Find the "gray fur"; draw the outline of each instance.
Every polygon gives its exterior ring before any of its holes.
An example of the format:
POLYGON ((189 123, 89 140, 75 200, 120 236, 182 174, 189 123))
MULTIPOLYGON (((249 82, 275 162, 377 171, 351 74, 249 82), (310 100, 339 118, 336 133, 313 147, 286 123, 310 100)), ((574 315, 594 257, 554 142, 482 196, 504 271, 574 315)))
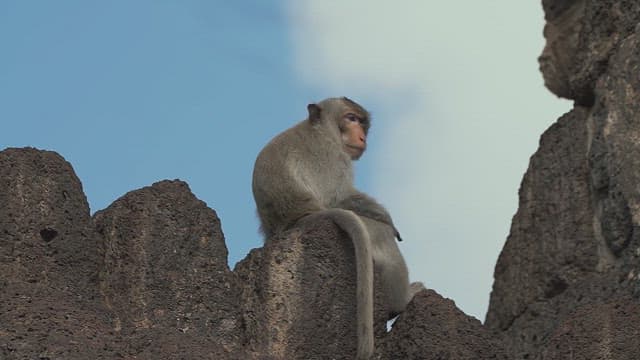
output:
POLYGON ((340 207, 350 210, 361 217, 370 235, 374 265, 381 277, 390 319, 403 311, 416 292, 425 288, 421 282, 409 283, 408 269, 398 246, 393 238, 400 238, 391 218, 386 209, 373 198, 361 192, 357 193, 341 202, 340 207))

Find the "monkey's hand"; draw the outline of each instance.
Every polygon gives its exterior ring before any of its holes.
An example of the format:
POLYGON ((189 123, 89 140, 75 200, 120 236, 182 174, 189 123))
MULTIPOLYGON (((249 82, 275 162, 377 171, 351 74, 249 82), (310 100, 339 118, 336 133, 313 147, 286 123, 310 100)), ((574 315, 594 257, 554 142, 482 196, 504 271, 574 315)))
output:
POLYGON ((386 224, 392 227, 394 231, 394 235, 398 241, 402 241, 402 239, 399 232, 395 226, 391 217, 387 210, 373 198, 361 192, 355 192, 354 194, 340 202, 337 207, 348 210, 350 210, 360 216, 369 218, 376 221, 386 224))
POLYGON ((403 240, 400 235, 399 231, 394 227, 395 236, 398 241, 403 241, 403 240))

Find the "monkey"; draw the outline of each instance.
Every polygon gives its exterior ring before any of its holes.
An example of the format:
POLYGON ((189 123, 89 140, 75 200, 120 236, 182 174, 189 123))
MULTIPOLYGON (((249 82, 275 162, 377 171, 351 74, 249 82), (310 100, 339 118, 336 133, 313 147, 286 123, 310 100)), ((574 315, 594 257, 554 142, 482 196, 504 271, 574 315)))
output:
POLYGON ((408 271, 395 239, 402 240, 399 233, 386 209, 371 197, 357 190, 353 184, 353 162, 359 159, 366 150, 368 133, 370 126, 370 114, 360 105, 347 97, 327 99, 307 106, 308 117, 275 137, 260 151, 255 162, 252 181, 252 189, 262 232, 266 240, 290 228, 303 218, 316 217, 328 217, 348 235, 354 247, 356 260, 357 330, 358 340, 357 359, 369 359, 374 351, 373 328, 373 282, 374 266, 380 272, 391 315, 402 312, 415 293, 423 288, 421 283, 409 284, 408 271))

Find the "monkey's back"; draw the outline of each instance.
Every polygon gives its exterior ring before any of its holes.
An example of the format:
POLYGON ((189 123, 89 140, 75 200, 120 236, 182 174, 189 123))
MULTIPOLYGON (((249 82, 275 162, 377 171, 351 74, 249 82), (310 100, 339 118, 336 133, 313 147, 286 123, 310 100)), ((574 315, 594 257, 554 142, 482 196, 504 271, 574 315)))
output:
POLYGON ((273 138, 259 153, 254 166, 252 188, 261 224, 261 230, 267 238, 290 227, 299 219, 311 213, 329 208, 337 203, 345 186, 351 190, 352 176, 351 163, 349 158, 342 150, 340 143, 332 140, 331 134, 327 134, 321 126, 313 126, 307 121, 303 121, 273 138))

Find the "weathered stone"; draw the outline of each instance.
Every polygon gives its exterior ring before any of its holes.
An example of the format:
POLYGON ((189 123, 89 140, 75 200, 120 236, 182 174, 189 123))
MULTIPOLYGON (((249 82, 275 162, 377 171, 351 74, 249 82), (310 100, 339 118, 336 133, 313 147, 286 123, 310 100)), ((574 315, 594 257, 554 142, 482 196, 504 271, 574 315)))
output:
POLYGON ((520 190, 520 206, 513 220, 510 234, 496 265, 495 278, 486 324, 491 328, 510 333, 518 353, 527 353, 532 350, 520 346, 536 345, 542 338, 541 334, 531 334, 530 339, 522 344, 519 338, 529 337, 524 329, 511 327, 515 320, 526 312, 532 302, 556 297, 588 273, 595 272, 600 262, 599 250, 605 245, 597 242, 593 226, 594 216, 589 181, 588 162, 586 156, 588 149, 588 131, 585 123, 586 109, 577 108, 564 116, 542 136, 539 149, 531 159, 529 169, 525 175, 520 190))
MULTIPOLYGON (((637 74, 640 67, 640 2, 620 0, 598 1, 591 0, 545 1, 547 45, 540 60, 547 86, 558 95, 576 100, 576 106, 544 134, 521 185, 519 210, 513 220, 511 232, 496 266, 495 279, 486 325, 504 338, 511 356, 516 359, 565 358, 569 352, 551 349, 567 341, 572 346, 586 342, 599 343, 591 326, 575 325, 576 309, 597 309, 616 304, 616 299, 637 299, 639 294, 640 218, 640 133, 640 79, 637 74), (557 336, 565 325, 574 329, 571 338, 557 336)), ((600 333, 601 336, 615 336, 616 349, 628 349, 623 352, 612 351, 604 359, 640 358, 637 343, 617 332, 600 333)), ((574 354, 588 358, 587 346, 574 354)))
POLYGON ((233 351, 242 343, 238 302, 239 290, 236 279, 229 269, 227 263, 227 250, 217 214, 192 194, 186 183, 179 181, 162 181, 145 188, 130 192, 116 201, 108 208, 95 214, 94 219, 102 248, 100 287, 106 303, 116 315, 113 322, 114 331, 127 334, 151 328, 172 340, 171 346, 178 351, 185 340, 191 339, 187 334, 196 334, 195 339, 233 351))
POLYGON ((612 252, 624 259, 634 259, 635 250, 640 247, 640 234, 638 228, 640 224, 640 195, 637 187, 640 182, 640 115, 640 79, 637 75, 640 68, 640 26, 635 33, 625 38, 617 52, 610 61, 610 70, 599 81, 596 87, 597 100, 593 108, 591 123, 593 134, 592 146, 589 155, 592 168, 591 175, 596 193, 595 205, 598 212, 600 225, 604 239, 612 252))
POLYGON ((634 0, 542 0, 546 16, 545 35, 547 42, 544 51, 539 59, 546 86, 558 96, 574 100, 579 104, 589 106, 593 105, 595 84, 599 77, 607 71, 609 59, 617 50, 621 42, 633 32, 638 23, 638 14, 640 14, 640 4, 634 0))
MULTIPOLYGON (((357 341, 356 328, 355 260, 351 240, 343 233, 329 219, 312 222, 302 221, 299 226, 277 238, 269 240, 262 249, 254 249, 247 258, 237 265, 235 271, 244 283, 243 312, 251 351, 281 359, 354 359, 357 341)), ((384 333, 385 321, 384 312, 376 311, 377 334, 384 333)), ((381 298, 376 303, 380 309, 381 298)))
POLYGON ((21 281, 61 289, 73 284, 73 290, 82 290, 82 295, 91 295, 84 292, 97 273, 98 251, 93 235, 89 211, 89 207, 80 182, 69 163, 56 153, 29 148, 20 149, 12 148, 0 151, 0 234, 0 268, 2 276, 17 281, 21 281))
POLYGON ((89 215, 89 209, 80 183, 69 164, 56 153, 26 148, 0 151, 0 202, 0 309, 0 357, 4 359, 88 359, 141 358, 172 359, 184 356, 195 359, 258 359, 242 349, 243 340, 240 321, 239 290, 236 278, 227 267, 227 252, 217 215, 192 195, 185 183, 167 181, 127 194, 107 209, 95 215, 97 232, 89 215))
POLYGON ((640 347, 640 305, 636 299, 622 298, 616 298, 609 302, 585 305, 577 308, 562 321, 550 336, 549 340, 537 360, 563 360, 567 359, 582 360, 602 359, 637 360, 640 347))
POLYGON ((0 150, 0 358, 5 359, 42 359, 51 358, 78 359, 97 358, 98 354, 112 359, 119 351, 111 344, 112 338, 105 321, 109 314, 98 299, 97 275, 99 255, 90 220, 89 209, 82 187, 71 166, 57 153, 26 148, 0 150))
POLYGON ((389 334, 383 341, 380 359, 428 360, 445 359, 467 360, 482 359, 508 359, 501 342, 495 338, 478 320, 465 314, 455 306, 454 302, 441 296, 432 290, 423 290, 416 295, 404 313, 400 315, 389 334))

